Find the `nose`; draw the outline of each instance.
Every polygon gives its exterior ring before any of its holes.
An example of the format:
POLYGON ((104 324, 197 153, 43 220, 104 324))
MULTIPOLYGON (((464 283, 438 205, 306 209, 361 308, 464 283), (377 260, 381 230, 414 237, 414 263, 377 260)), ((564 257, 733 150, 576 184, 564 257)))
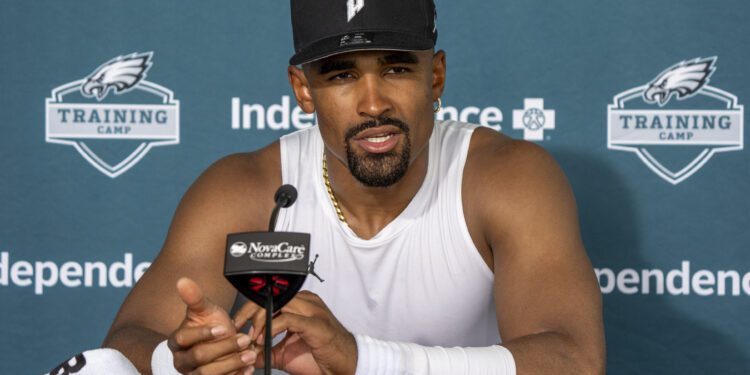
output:
POLYGON ((388 87, 377 74, 364 74, 359 81, 359 97, 357 110, 361 117, 375 117, 389 113, 393 109, 388 87))

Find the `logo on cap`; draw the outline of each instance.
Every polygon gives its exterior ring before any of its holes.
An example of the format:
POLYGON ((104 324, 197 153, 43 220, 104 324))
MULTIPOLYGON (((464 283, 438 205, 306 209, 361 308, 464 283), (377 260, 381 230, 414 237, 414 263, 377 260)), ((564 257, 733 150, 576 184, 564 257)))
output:
POLYGON ((350 22, 353 17, 357 14, 363 9, 365 5, 365 1, 363 0, 348 0, 347 3, 347 22, 350 22))

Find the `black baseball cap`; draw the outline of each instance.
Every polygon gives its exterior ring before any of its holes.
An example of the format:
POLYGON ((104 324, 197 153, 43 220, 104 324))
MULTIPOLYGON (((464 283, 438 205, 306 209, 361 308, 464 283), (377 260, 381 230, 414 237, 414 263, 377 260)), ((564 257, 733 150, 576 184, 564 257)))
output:
POLYGON ((291 16, 295 53, 288 62, 292 65, 299 65, 340 53, 362 50, 425 50, 433 48, 437 39, 435 6, 433 0, 291 0, 291 16))

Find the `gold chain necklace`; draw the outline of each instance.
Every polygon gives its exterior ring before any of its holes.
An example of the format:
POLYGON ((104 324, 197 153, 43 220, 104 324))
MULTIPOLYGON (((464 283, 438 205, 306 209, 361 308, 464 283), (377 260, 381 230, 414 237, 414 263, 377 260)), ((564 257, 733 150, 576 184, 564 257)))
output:
POLYGON ((322 161, 322 168, 324 180, 328 194, 331 200, 339 220, 348 226, 348 223, 345 217, 333 192, 328 173, 327 163, 326 156, 324 150, 322 161))

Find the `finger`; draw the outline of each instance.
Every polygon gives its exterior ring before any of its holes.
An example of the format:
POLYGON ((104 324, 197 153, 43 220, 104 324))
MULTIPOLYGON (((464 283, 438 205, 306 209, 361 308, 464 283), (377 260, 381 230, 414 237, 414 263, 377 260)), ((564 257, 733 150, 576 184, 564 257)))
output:
POLYGON ((320 320, 297 314, 291 313, 283 313, 273 320, 272 325, 272 335, 275 336, 282 332, 286 331, 294 333, 298 333, 302 336, 316 336, 317 333, 321 331, 321 325, 320 320))
POLYGON ((217 361, 206 364, 188 373, 189 374, 226 374, 234 371, 243 370, 249 366, 253 366, 257 356, 255 352, 247 350, 217 361))
POLYGON ((204 296, 202 291, 199 285, 191 279, 186 277, 182 277, 177 282, 177 290, 179 295, 183 302, 187 305, 188 311, 199 315, 206 312, 213 304, 208 301, 204 296))
POLYGON ((307 290, 304 290, 299 292, 295 295, 297 296, 301 299, 308 301, 317 305, 325 306, 325 304, 321 298, 316 294, 307 290))
POLYGON ((175 368, 182 371, 189 371, 198 367, 214 362, 219 362, 223 360, 223 357, 236 354, 247 349, 250 342, 248 335, 239 334, 225 339, 212 342, 198 344, 185 351, 179 351, 174 353, 175 368))
POLYGON ((324 322, 320 319, 305 316, 291 313, 284 313, 274 320, 272 326, 272 333, 274 336, 284 331, 295 333, 312 349, 318 349, 330 342, 335 333, 330 328, 326 327, 324 322))
POLYGON ((246 302, 235 314, 233 319, 235 327, 238 330, 244 326, 250 318, 254 316, 257 311, 262 308, 253 302, 246 302))
POLYGON ((251 323, 253 327, 251 337, 255 342, 258 339, 259 335, 263 333, 265 328, 266 322, 266 310, 263 308, 259 308, 252 317, 252 321, 251 323))
POLYGON ((227 333, 226 327, 220 326, 211 327, 207 326, 201 326, 197 327, 184 327, 180 328, 170 335, 167 341, 168 346, 173 352, 183 350, 201 342, 215 339, 224 335, 227 333))
MULTIPOLYGON (((301 291, 276 313, 287 312, 308 316, 312 316, 323 309, 327 311, 327 307, 317 295, 308 291, 301 291)), ((252 330, 250 335, 252 340, 262 345, 266 322, 265 309, 259 306, 252 318, 252 330)))
POLYGON ((255 345, 255 346, 251 344, 251 349, 255 352, 257 356, 253 364, 253 367, 257 369, 263 368, 265 364, 264 361, 264 346, 259 346, 255 345))
MULTIPOLYGON (((254 368, 258 369, 265 368, 265 349, 264 345, 260 345, 255 347, 255 351, 257 355, 256 359, 253 365, 255 367, 254 368)), ((275 367, 272 365, 276 363, 276 362, 274 358, 275 352, 272 348, 271 354, 271 358, 272 368, 275 367)))
MULTIPOLYGON (((305 296, 301 299, 296 296, 277 312, 276 317, 273 318, 273 336, 276 336, 280 331, 275 330, 275 324, 277 317, 283 315, 282 313, 289 313, 306 316, 313 316, 322 310, 315 304, 307 300, 310 296, 305 296)), ((251 338, 255 343, 260 344, 264 343, 266 321, 265 309, 261 309, 253 316, 252 323, 253 328, 251 338)), ((314 294, 308 293, 314 296, 314 294)))
POLYGON ((308 316, 312 316, 321 311, 327 311, 327 306, 320 301, 315 299, 315 297, 304 295, 297 295, 284 306, 281 308, 281 312, 288 312, 308 316))
POLYGON ((321 308, 327 309, 327 306, 320 297, 316 294, 306 290, 298 292, 295 296, 298 300, 304 301, 321 308))

